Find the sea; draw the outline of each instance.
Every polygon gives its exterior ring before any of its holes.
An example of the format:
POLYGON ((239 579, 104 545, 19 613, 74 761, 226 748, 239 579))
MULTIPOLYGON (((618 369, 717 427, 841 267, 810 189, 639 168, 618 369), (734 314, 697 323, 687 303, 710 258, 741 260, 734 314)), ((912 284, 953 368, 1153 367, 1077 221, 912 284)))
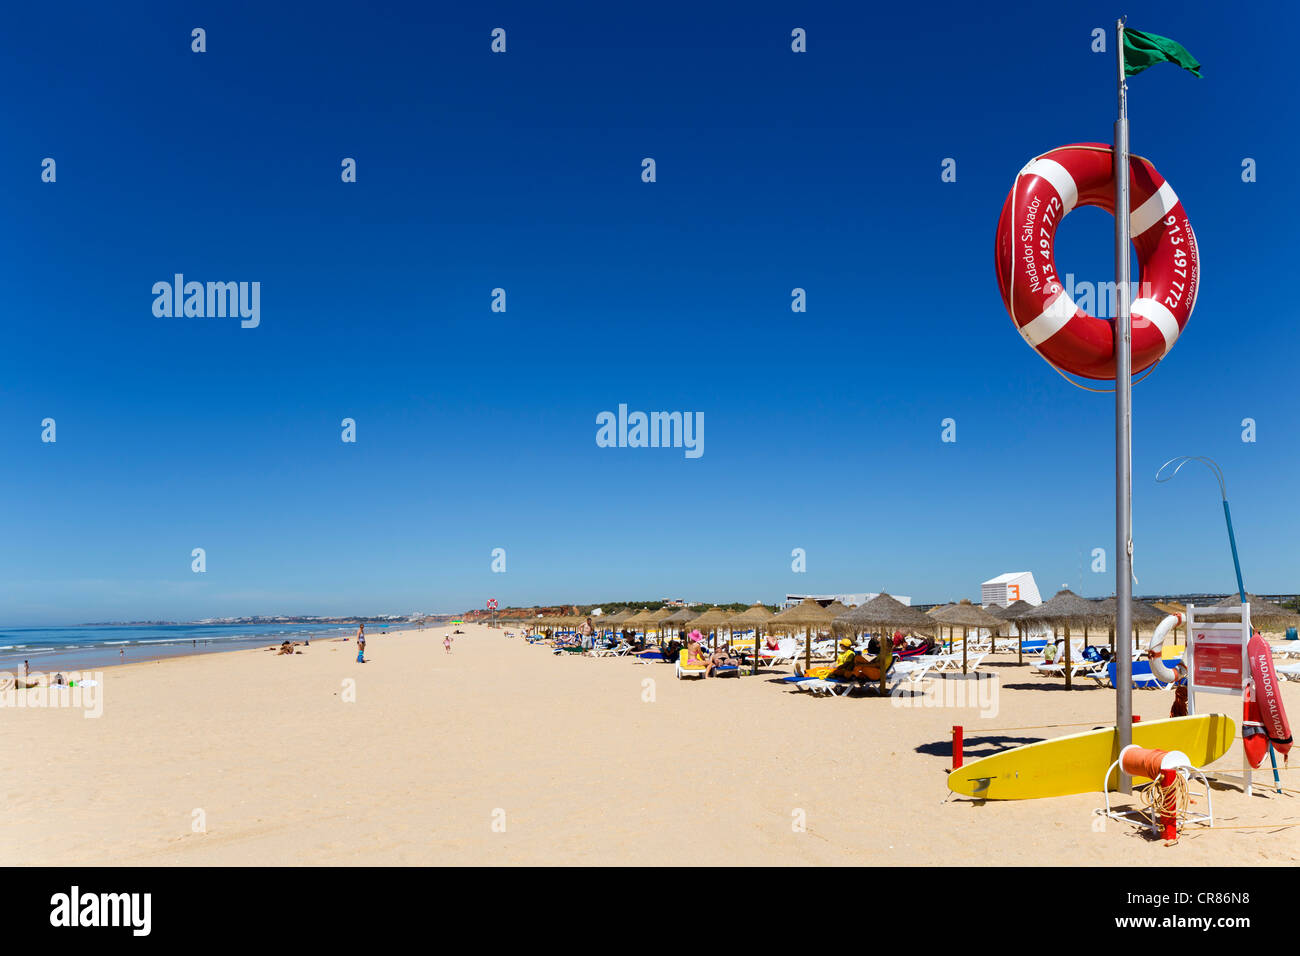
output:
MULTIPOLYGON (((54 672, 92 669, 116 664, 148 661, 177 656, 252 648, 279 644, 285 640, 328 639, 355 634, 355 625, 275 623, 271 624, 191 624, 0 627, 0 673, 21 673, 25 660, 32 672, 54 672)), ((367 633, 382 634, 386 628, 378 624, 367 624, 367 633)))

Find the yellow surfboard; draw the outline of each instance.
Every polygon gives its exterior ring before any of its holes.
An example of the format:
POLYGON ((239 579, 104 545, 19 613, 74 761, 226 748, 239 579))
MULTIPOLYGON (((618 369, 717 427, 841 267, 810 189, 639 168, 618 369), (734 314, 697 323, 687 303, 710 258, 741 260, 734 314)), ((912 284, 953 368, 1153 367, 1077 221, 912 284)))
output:
MULTIPOLYGON (((1099 791, 1103 773, 1118 757, 1118 738, 1113 727, 1038 742, 978 759, 950 773, 947 783, 952 792, 981 799, 1029 799, 1099 791)), ((1133 727, 1133 743, 1146 748, 1183 751, 1196 767, 1204 767, 1225 754, 1235 739, 1235 725, 1230 717, 1218 713, 1138 722, 1133 727)), ((1117 788, 1117 771, 1107 781, 1107 789, 1117 788)), ((1134 783, 1147 783, 1146 778, 1134 777, 1134 783)))

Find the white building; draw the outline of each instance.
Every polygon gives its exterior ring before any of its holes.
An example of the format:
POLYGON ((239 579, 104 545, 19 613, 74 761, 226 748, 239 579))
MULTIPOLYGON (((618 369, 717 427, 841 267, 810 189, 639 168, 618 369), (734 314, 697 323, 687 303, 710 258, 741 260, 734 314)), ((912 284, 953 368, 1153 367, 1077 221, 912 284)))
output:
POLYGON ((986 606, 995 605, 1008 606, 1021 599, 1034 606, 1043 603, 1032 572, 1006 572, 981 584, 981 603, 986 606))
MULTIPOLYGON (((879 596, 879 592, 869 593, 837 594, 786 594, 783 609, 800 603, 807 598, 811 598, 825 604, 838 600, 843 604, 850 607, 861 605, 879 596)), ((911 597, 893 594, 890 596, 905 605, 911 605, 911 597)))

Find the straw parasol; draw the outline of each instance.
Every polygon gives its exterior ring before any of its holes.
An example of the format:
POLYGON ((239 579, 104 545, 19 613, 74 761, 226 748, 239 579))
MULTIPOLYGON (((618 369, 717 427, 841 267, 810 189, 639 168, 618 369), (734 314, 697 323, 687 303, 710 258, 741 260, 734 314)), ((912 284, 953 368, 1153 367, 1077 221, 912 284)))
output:
POLYGON ((967 599, 962 599, 960 603, 939 609, 930 615, 936 620, 948 625, 962 627, 963 635, 963 674, 967 673, 968 643, 968 628, 989 628, 992 637, 1001 628, 1002 620, 979 607, 974 605, 967 599))
POLYGON ((760 636, 762 628, 774 617, 773 613, 761 603, 757 602, 744 611, 729 616, 723 623, 730 631, 743 630, 753 627, 754 631, 754 658, 753 673, 756 677, 761 663, 760 646, 760 636))
POLYGON ((732 613, 715 606, 696 616, 690 621, 692 628, 700 630, 702 634, 706 635, 713 631, 717 630, 732 617, 732 613))
POLYGON ((688 607, 683 607, 663 618, 659 623, 666 625, 681 625, 694 620, 700 616, 700 613, 692 610, 688 607))
POLYGON ((1081 598, 1068 589, 1062 589, 1048 601, 1020 615, 1018 620, 1044 622, 1053 626, 1053 637, 1056 625, 1063 625, 1065 634, 1065 685, 1067 689, 1072 688, 1072 676, 1070 642, 1070 624, 1081 624, 1086 628, 1090 623, 1104 622, 1096 602, 1081 598))
POLYGON ((989 613, 1005 622, 1013 623, 1016 627, 1018 647, 1018 662, 1023 663, 1023 650, 1024 628, 1020 622, 1021 615, 1035 607, 1028 602, 1021 599, 1006 606, 995 606, 987 609, 989 613))
POLYGON ((847 610, 835 619, 834 626, 836 630, 860 633, 876 627, 887 628, 901 627, 915 630, 936 628, 935 619, 916 608, 903 604, 887 593, 883 592, 864 604, 847 610))
MULTIPOLYGON (((935 620, 918 609, 903 604, 887 593, 883 592, 865 604, 848 610, 836 618, 833 625, 834 630, 858 633, 877 627, 881 628, 881 653, 892 653, 892 644, 887 643, 887 632, 889 628, 902 627, 912 630, 936 628, 935 620)), ((881 673, 881 693, 886 693, 886 667, 881 673)))
POLYGON ((621 625, 632 616, 633 612, 627 609, 622 609, 607 615, 603 615, 598 619, 598 626, 602 629, 615 630, 619 624, 621 625))
MULTIPOLYGON (((1247 593, 1246 598, 1250 608, 1250 619, 1252 627, 1262 630, 1266 628, 1271 631, 1282 630, 1288 627, 1300 625, 1300 615, 1286 608, 1253 594, 1247 593)), ((1198 608, 1197 619, 1210 619, 1214 614, 1213 607, 1240 607, 1241 601, 1238 594, 1224 596, 1212 607, 1198 608)))
MULTIPOLYGON (((935 622, 936 631, 941 637, 943 628, 935 616, 940 612, 957 606, 953 602, 940 605, 936 605, 923 612, 935 622)), ((948 637, 946 647, 950 650, 953 637, 953 627, 948 625, 948 637)))
POLYGON ((806 642, 805 667, 811 667, 811 647, 815 629, 828 628, 834 623, 835 615, 813 598, 805 598, 800 604, 792 606, 771 618, 766 625, 769 631, 783 630, 789 632, 808 629, 808 638, 806 642))
POLYGON ((649 609, 643 609, 625 618, 622 623, 625 628, 629 628, 635 632, 638 629, 644 629, 649 622, 651 613, 649 609))
POLYGON ((646 623, 647 627, 647 638, 648 636, 648 626, 654 626, 659 636, 659 642, 662 646, 663 636, 661 624, 666 619, 672 616, 678 609, 666 606, 657 610, 649 612, 646 623))
MULTIPOLYGON (((1135 600, 1131 600, 1131 619, 1134 630, 1134 640, 1139 641, 1141 625, 1156 626, 1164 618, 1165 614, 1151 605, 1135 600)), ((1113 595, 1096 602, 1098 613, 1110 624, 1112 637, 1111 641, 1112 651, 1118 646, 1113 630, 1117 621, 1117 598, 1113 595)))

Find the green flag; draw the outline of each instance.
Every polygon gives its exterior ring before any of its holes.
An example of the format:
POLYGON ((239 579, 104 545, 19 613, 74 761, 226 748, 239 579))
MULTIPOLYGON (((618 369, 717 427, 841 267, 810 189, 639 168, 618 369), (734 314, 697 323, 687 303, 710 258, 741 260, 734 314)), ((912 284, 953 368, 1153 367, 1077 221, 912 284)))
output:
POLYGON ((1171 62, 1201 78, 1200 63, 1178 42, 1162 36, 1126 28, 1123 30, 1124 44, 1125 74, 1131 77, 1157 62, 1171 62))

